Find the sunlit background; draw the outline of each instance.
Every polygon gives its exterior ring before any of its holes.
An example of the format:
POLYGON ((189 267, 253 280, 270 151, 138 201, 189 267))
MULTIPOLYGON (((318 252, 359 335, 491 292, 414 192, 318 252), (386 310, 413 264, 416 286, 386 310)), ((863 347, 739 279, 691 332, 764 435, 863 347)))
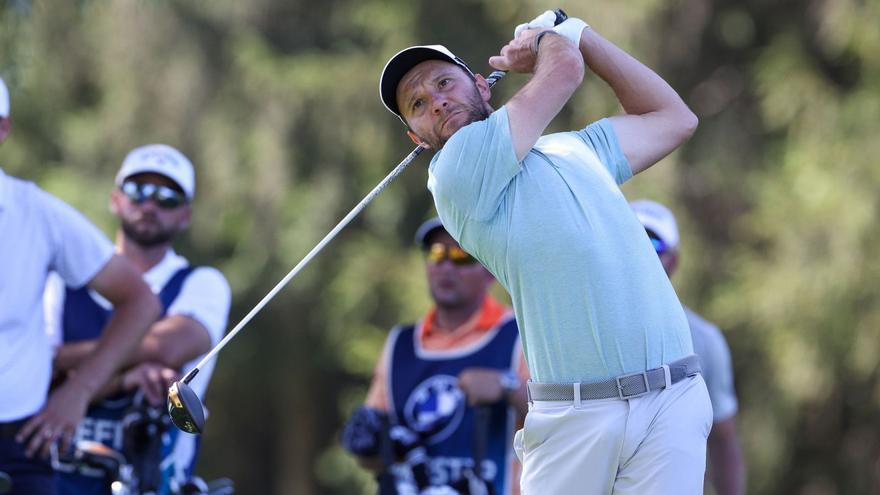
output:
MULTIPOLYGON (((44 1, 10 0, 0 3, 0 73, 11 90, 13 132, 0 151, 5 173, 30 179, 80 209, 110 235, 116 227, 106 206, 114 175, 128 149, 157 141, 181 148, 197 166, 197 194, 193 227, 176 247, 194 263, 219 266, 234 290, 231 327, 412 148, 401 124, 383 109, 377 95, 378 73, 389 56, 409 44, 444 43, 482 73, 490 70, 486 62, 511 37, 514 26, 549 8, 561 7, 649 64, 676 88, 702 120, 696 135, 681 150, 623 187, 628 198, 647 197, 667 203, 677 213, 683 237, 682 266, 674 281, 682 301, 722 327, 732 349, 741 409, 737 421, 749 470, 749 494, 880 494, 880 312, 877 220, 880 197, 880 0, 597 0, 591 1, 460 0, 44 1)), ((412 243, 412 232, 433 210, 425 185, 427 157, 420 158, 298 276, 221 355, 206 399, 210 410, 199 469, 204 478, 231 476, 242 494, 364 494, 373 492, 372 482, 339 447, 338 434, 346 415, 364 398, 368 379, 390 326, 419 318, 429 305, 421 258, 412 243)), ((571 130, 619 110, 610 91, 595 77, 590 77, 551 127, 571 130)), ((496 105, 514 93, 526 78, 513 75, 496 86, 496 105)))

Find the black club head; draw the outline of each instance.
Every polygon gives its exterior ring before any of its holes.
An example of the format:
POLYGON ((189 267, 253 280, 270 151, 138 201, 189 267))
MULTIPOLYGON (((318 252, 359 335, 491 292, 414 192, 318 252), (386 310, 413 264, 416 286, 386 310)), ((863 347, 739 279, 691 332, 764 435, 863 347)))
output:
POLYGON ((205 421, 205 416, 202 402, 189 385, 182 381, 178 381, 173 383, 168 392, 168 410, 172 423, 179 429, 185 432, 193 434, 199 434, 203 432, 205 421))

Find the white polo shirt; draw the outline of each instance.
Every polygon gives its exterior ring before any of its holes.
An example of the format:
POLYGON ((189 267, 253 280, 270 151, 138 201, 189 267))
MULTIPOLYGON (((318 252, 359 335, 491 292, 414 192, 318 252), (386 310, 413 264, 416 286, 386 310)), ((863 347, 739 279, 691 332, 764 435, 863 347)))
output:
POLYGON ((7 176, 0 168, 0 422, 14 421, 38 412, 44 406, 51 376, 52 356, 43 323, 43 293, 48 273, 55 270, 69 286, 80 287, 89 282, 109 260, 114 250, 112 243, 82 215, 65 203, 40 189, 33 183, 7 176))

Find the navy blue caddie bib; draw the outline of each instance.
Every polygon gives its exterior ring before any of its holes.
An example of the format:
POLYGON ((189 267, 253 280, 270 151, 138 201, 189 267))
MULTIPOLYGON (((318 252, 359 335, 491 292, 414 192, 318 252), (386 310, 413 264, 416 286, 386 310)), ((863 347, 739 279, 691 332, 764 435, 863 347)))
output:
MULTIPOLYGON (((493 368, 503 372, 515 371, 518 364, 518 328, 513 317, 507 317, 488 333, 486 338, 473 346, 466 346, 459 351, 418 352, 416 348, 416 326, 395 327, 388 368, 388 383, 395 421, 419 433, 428 453, 431 482, 435 485, 452 484, 461 479, 465 470, 473 468, 476 419, 475 409, 468 406, 464 394, 457 386, 457 376, 463 370, 470 367, 493 368)), ((511 456, 513 429, 515 425, 515 413, 505 400, 490 406, 485 457, 482 461, 481 472, 484 479, 492 480, 497 494, 504 494, 508 473, 508 460, 511 456)))
MULTIPOLYGON (((112 310, 108 310, 99 305, 90 295, 87 286, 77 289, 66 288, 62 320, 63 344, 98 339, 112 315, 112 310)), ((78 427, 75 439, 96 441, 122 452, 122 420, 127 409, 131 406, 134 397, 134 393, 119 393, 90 406, 85 417, 78 427)), ((110 495, 109 482, 97 473, 69 472, 62 470, 57 473, 57 485, 59 495, 110 495)), ((196 266, 186 266, 175 272, 157 295, 162 305, 162 318, 178 296, 187 277, 195 270, 196 266)), ((163 440, 162 457, 168 454, 173 446, 178 431, 172 427, 163 440)))

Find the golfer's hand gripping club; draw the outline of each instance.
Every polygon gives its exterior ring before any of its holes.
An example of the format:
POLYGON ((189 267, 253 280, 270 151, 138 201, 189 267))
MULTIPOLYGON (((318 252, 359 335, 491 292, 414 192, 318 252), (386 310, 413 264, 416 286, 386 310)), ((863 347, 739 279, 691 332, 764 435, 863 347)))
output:
MULTIPOLYGON (((218 353, 264 308, 290 281, 309 262, 356 216, 395 179, 400 175, 403 171, 425 148, 417 146, 326 235, 262 300, 258 302, 232 330, 185 375, 183 379, 172 384, 168 391, 168 411, 173 424, 182 431, 198 435, 203 432, 205 423, 205 412, 201 400, 189 385, 203 366, 218 353)), ((490 87, 494 86, 498 81, 506 75, 507 71, 494 71, 486 79, 490 87)), ((567 15, 560 9, 555 10, 557 25, 567 19, 567 15)))
MULTIPOLYGON (((490 73, 486 80, 490 87, 494 85, 497 81, 506 76, 508 71, 497 70, 490 73)), ((561 9, 555 9, 552 13, 555 14, 555 19, 552 25, 556 26, 568 19, 568 15, 561 9)), ((518 35, 521 30, 529 28, 529 23, 518 25, 515 31, 515 36, 518 35)))

